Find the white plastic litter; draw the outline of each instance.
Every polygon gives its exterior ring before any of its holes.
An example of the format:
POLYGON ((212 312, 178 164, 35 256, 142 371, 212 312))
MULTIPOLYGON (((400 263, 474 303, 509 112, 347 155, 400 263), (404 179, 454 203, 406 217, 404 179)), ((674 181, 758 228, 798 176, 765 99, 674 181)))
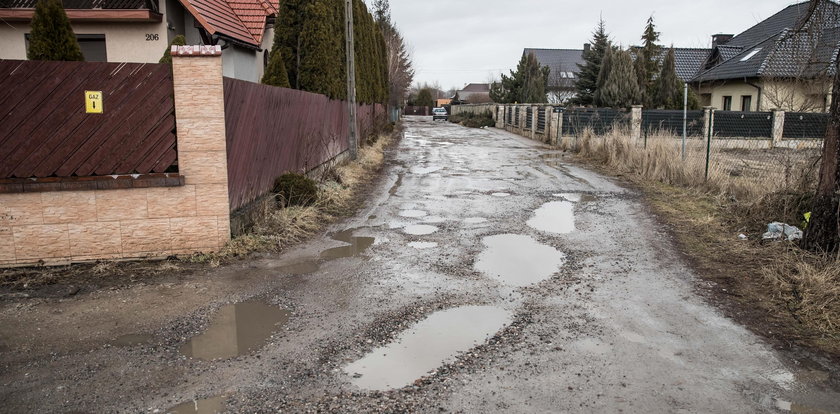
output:
POLYGON ((763 236, 763 240, 786 240, 790 241, 802 239, 803 233, 800 229, 794 226, 791 226, 785 223, 774 222, 769 224, 768 225, 768 230, 763 236))

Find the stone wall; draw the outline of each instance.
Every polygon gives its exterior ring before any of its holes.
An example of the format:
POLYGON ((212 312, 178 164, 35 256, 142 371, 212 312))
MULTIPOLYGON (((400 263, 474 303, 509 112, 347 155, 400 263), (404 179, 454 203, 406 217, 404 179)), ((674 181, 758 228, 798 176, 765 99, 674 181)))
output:
POLYGON ((230 231, 221 48, 211 47, 181 47, 173 56, 174 91, 177 121, 179 172, 184 178, 184 186, 171 187, 0 194, 0 266, 39 264, 59 264, 90 260, 156 257, 219 250, 230 238, 230 231))

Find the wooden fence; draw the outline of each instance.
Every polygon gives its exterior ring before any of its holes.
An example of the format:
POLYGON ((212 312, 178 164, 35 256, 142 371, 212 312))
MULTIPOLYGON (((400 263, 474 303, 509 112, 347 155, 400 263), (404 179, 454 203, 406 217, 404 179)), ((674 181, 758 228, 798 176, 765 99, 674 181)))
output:
POLYGON ((24 61, 5 60, 0 62, 0 134, 0 179, 24 179, 50 177, 76 177, 177 172, 177 160, 172 75, 169 65, 124 63, 24 61), (105 113, 91 115, 85 111, 85 91, 101 91, 105 113))
MULTIPOLYGON (((272 189, 275 178, 287 172, 305 173, 336 157, 348 149, 348 138, 347 103, 342 101, 332 100, 323 95, 247 82, 225 77, 224 82, 225 109, 228 167, 228 185, 231 212, 240 209, 272 189)), ((385 108, 381 105, 360 105, 358 110, 360 137, 375 133, 379 124, 386 121, 385 108)))

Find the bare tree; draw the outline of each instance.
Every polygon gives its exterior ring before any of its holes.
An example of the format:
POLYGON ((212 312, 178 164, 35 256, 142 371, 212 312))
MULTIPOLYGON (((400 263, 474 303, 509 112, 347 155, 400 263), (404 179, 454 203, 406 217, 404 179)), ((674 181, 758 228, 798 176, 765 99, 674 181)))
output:
POLYGON ((374 15, 384 36, 387 55, 387 64, 389 88, 389 106, 402 106, 408 97, 415 73, 412 64, 412 60, 404 39, 392 21, 388 0, 376 0, 374 4, 374 15))

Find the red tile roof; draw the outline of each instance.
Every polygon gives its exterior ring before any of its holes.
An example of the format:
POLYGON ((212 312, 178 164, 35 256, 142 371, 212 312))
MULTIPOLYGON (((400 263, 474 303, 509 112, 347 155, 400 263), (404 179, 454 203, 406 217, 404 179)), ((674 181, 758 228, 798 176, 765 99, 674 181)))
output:
POLYGON ((277 15, 277 0, 179 0, 184 7, 192 14, 203 28, 212 34, 224 35, 239 41, 256 46, 261 45, 265 29, 266 16, 277 15))

